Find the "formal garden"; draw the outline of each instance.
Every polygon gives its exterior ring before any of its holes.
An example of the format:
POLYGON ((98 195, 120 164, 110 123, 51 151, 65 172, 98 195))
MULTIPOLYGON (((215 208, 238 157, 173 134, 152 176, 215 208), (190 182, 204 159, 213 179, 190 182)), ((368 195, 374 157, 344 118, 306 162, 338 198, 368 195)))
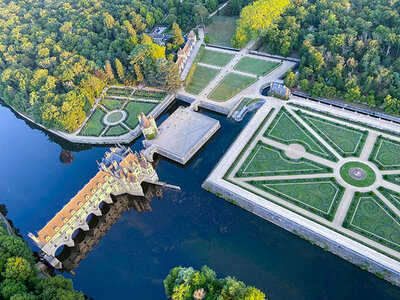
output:
POLYGON ((400 252, 400 136, 385 129, 377 128, 358 122, 347 120, 338 116, 288 103, 277 110, 272 109, 247 143, 225 175, 224 179, 260 197, 266 201, 274 203, 354 239, 366 243, 365 238, 369 239, 369 244, 385 254, 393 250, 400 252))
POLYGON ((141 114, 142 112, 147 115, 166 97, 167 93, 162 91, 127 88, 120 87, 116 88, 112 87, 103 93, 104 97, 98 104, 94 111, 83 126, 78 135, 82 136, 97 137, 101 136, 106 137, 121 136, 126 134, 135 129, 135 128, 139 123, 137 116, 141 114))

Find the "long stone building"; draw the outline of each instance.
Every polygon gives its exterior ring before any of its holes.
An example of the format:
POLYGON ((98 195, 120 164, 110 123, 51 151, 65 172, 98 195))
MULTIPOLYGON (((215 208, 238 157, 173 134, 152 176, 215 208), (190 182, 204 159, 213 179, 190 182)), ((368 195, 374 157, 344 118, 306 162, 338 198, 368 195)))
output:
MULTIPOLYGON (((31 233, 29 235, 41 250, 42 257, 51 265, 57 269, 63 269, 62 262, 56 257, 56 253, 59 248, 64 246, 75 247, 74 237, 78 231, 83 231, 88 232, 91 230, 89 226, 88 221, 91 215, 102 216, 102 212, 101 208, 103 204, 114 205, 113 198, 124 195, 139 196, 145 196, 145 192, 143 189, 143 183, 158 183, 158 177, 151 163, 146 160, 142 153, 133 153, 130 148, 121 146, 110 149, 99 164, 99 170, 95 176, 37 233, 37 236, 31 233)), ((118 209, 121 213, 123 209, 118 209)))

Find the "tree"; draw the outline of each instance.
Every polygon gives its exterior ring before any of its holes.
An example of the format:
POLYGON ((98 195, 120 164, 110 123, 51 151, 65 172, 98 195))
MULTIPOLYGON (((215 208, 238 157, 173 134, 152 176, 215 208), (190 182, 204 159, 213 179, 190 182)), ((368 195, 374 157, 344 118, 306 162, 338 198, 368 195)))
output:
POLYGON ((118 58, 116 58, 115 61, 116 68, 118 76, 121 82, 124 82, 125 76, 125 71, 122 64, 118 58))
POLYGON ((222 279, 217 279, 215 272, 206 266, 203 266, 200 271, 195 270, 192 268, 187 268, 177 267, 172 269, 164 281, 165 292, 168 298, 175 300, 180 299, 204 299, 249 300, 265 300, 265 294, 253 287, 248 287, 242 282, 230 277, 222 279))
POLYGON ((291 72, 288 73, 284 81, 284 83, 287 87, 291 88, 295 86, 296 84, 297 86, 297 83, 298 79, 296 74, 291 71, 291 72))
POLYGON ((209 14, 207 9, 206 9, 202 3, 198 3, 193 7, 194 19, 195 17, 195 22, 197 25, 202 24, 204 24, 208 18, 209 14))
POLYGON ((281 0, 277 1, 273 0, 259 0, 250 4, 243 8, 240 14, 240 17, 237 23, 236 32, 233 38, 233 44, 237 46, 243 47, 251 38, 255 39, 260 33, 262 31, 270 27, 273 22, 277 21, 286 6, 289 5, 290 0, 281 0))
POLYGON ((4 277, 9 279, 13 279, 17 281, 24 281, 28 279, 28 277, 32 276, 33 272, 29 262, 23 258, 19 257, 12 257, 8 259, 5 267, 5 271, 3 275, 4 277))
POLYGON ((175 21, 172 26, 172 28, 173 34, 172 32, 173 40, 173 45, 177 47, 178 47, 184 43, 184 39, 182 35, 182 32, 179 26, 175 21))
POLYGON ((113 80, 114 78, 114 73, 112 67, 110 63, 111 62, 107 60, 104 66, 104 69, 109 80, 113 80))

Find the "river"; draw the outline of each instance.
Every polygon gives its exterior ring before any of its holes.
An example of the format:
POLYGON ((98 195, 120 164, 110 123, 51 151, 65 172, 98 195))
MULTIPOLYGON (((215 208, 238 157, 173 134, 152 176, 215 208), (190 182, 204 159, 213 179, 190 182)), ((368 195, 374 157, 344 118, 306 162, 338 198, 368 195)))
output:
MULTIPOLYGON (((270 223, 203 190, 201 184, 248 121, 251 116, 247 115, 241 124, 222 116, 202 111, 206 114, 220 120, 221 130, 185 168, 163 158, 157 166, 157 171, 161 181, 181 186, 182 191, 164 190, 164 197, 160 200, 154 199, 151 204, 152 212, 139 213, 134 210, 126 211, 75 270, 77 275, 63 274, 73 280, 75 288, 96 299, 165 299, 163 280, 172 267, 181 265, 199 268, 203 265, 211 266, 221 278, 230 275, 259 288, 271 299, 400 299, 400 289, 389 283, 316 246, 270 223)), ((27 232, 41 229, 97 171, 96 160, 100 160, 108 147, 96 147, 73 145, 51 137, 17 117, 9 108, 0 105, 0 202, 6 204, 9 211, 8 217, 13 220, 34 251, 39 249, 27 238, 27 232), (62 148, 73 151, 75 158, 71 164, 65 165, 60 162, 59 157, 62 148)), ((142 148, 141 139, 129 145, 134 151, 142 148)), ((165 119, 171 109, 160 118, 165 119)))

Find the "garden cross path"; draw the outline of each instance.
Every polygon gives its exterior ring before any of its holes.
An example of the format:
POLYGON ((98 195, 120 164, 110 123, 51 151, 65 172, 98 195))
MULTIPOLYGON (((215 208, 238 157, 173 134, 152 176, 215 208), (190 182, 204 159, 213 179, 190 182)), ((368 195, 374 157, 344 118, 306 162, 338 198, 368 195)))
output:
MULTIPOLYGON (((330 121, 339 125, 351 126, 356 133, 368 131, 364 144, 359 153, 359 157, 342 157, 322 135, 314 130, 296 111, 302 107, 308 107, 316 109, 316 111, 306 110, 307 115, 318 117, 322 115, 317 111, 326 111, 327 105, 310 102, 304 99, 292 96, 288 103, 268 96, 266 102, 258 111, 204 183, 203 187, 208 188, 240 203, 240 206, 248 207, 255 207, 250 210, 260 214, 260 207, 281 211, 280 215, 290 218, 299 224, 307 224, 307 228, 321 233, 321 225, 336 230, 334 241, 344 243, 348 246, 349 240, 343 240, 343 234, 355 238, 363 243, 390 255, 400 258, 399 252, 365 236, 342 226, 356 192, 367 192, 372 191, 388 209, 400 217, 400 210, 377 188, 382 187, 400 193, 400 186, 383 179, 383 175, 395 174, 400 175, 400 168, 395 170, 379 170, 377 166, 369 160, 379 135, 392 139, 400 143, 400 135, 396 136, 379 130, 375 126, 400 133, 399 129, 395 125, 388 122, 334 108, 329 108, 330 116, 324 115, 323 119, 330 121), (252 180, 256 182, 267 181, 282 182, 286 180, 299 179, 302 183, 312 180, 328 182, 333 177, 340 186, 344 187, 342 196, 330 221, 316 214, 282 198, 277 194, 272 194, 269 189, 261 189, 249 184, 252 180), (338 163, 308 152, 302 147, 295 143, 284 144, 264 134, 278 114, 283 105, 293 119, 307 130, 312 136, 313 140, 317 141, 339 159, 338 163), (288 160, 289 164, 311 161, 331 168, 332 172, 324 173, 296 174, 295 169, 289 169, 281 174, 275 171, 281 169, 265 169, 273 173, 246 174, 240 173, 247 169, 255 158, 257 152, 252 152, 258 141, 282 152, 281 159, 288 160), (357 162, 368 166, 376 174, 376 180, 370 185, 366 187, 355 187, 343 180, 340 169, 346 162, 357 162), (285 213, 281 208, 277 208, 281 206, 288 208, 285 213), (359 122, 374 127, 370 128, 356 122, 359 122), (297 212, 306 217, 307 221, 304 217, 298 216, 297 212), (295 108, 287 104, 299 105, 295 108), (345 119, 337 119, 336 115, 341 117, 345 119), (272 203, 264 200, 269 198, 272 203), (263 122, 269 112, 269 117, 263 122), (346 118, 355 122, 348 122, 346 118), (280 206, 272 205, 274 203, 280 206), (242 167, 246 162, 246 166, 242 167), (238 173, 238 177, 234 176, 238 173)), ((374 260, 379 259, 388 270, 396 270, 400 273, 400 263, 376 251, 356 243, 349 246, 354 251, 359 252, 374 260)), ((263 156, 259 156, 255 163, 264 165, 263 156)), ((332 236, 332 232, 327 229, 327 236, 332 236)))
MULTIPOLYGON (((191 106, 196 107, 203 104, 207 107, 215 107, 217 111, 224 112, 227 114, 235 107, 241 99, 245 97, 252 98, 267 98, 261 95, 261 90, 269 83, 279 80, 285 72, 293 68, 297 64, 294 62, 286 61, 282 61, 278 59, 263 57, 248 53, 254 45, 256 41, 251 41, 243 48, 237 52, 231 50, 206 46, 205 50, 214 51, 233 55, 232 59, 224 66, 220 67, 203 62, 198 62, 197 65, 217 70, 219 70, 219 72, 201 91, 198 95, 189 94, 183 86, 178 92, 178 94, 195 99, 191 106), (226 101, 215 101, 208 98, 209 94, 216 88, 225 77, 229 73, 247 76, 247 77, 257 79, 257 80, 226 101), (233 69, 239 61, 244 57, 251 58, 273 62, 280 63, 280 65, 265 75, 258 76, 254 74, 233 69)), ((190 57, 194 58, 194 54, 190 57)))

